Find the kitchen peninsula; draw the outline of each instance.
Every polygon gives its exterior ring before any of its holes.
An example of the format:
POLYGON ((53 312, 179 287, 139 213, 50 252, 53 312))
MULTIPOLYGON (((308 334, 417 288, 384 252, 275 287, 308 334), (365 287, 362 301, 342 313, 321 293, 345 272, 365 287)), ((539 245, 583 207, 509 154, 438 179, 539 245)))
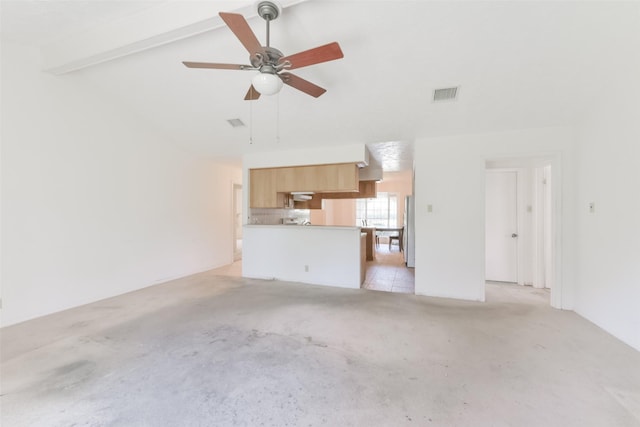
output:
POLYGON ((366 234, 359 226, 296 225, 310 223, 310 212, 321 210, 325 200, 345 198, 365 198, 376 197, 376 182, 381 179, 382 170, 369 166, 370 158, 368 150, 364 144, 353 144, 322 147, 316 150, 306 149, 248 153, 243 159, 245 190, 244 206, 246 214, 242 231, 243 247, 242 263, 243 277, 295 281, 304 283, 358 289, 364 281, 366 264, 366 234))
POLYGON ((365 236, 360 227, 332 226, 263 225, 244 225, 243 230, 243 277, 272 279, 357 289, 364 280, 365 270, 365 236))

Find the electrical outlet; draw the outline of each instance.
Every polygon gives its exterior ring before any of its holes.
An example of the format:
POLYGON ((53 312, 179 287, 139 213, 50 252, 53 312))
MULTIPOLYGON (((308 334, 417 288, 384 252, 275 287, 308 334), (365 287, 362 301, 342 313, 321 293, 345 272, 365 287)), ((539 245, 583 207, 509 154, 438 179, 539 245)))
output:
POLYGON ((307 272, 309 272, 309 266, 307 265, 304 266, 304 271, 307 272))

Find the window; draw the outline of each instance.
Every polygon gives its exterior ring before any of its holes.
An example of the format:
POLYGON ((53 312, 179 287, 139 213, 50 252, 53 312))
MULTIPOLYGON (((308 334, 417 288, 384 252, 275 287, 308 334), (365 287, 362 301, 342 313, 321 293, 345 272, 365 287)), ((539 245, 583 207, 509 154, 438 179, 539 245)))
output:
POLYGON ((377 198, 361 199, 356 199, 356 225, 361 226, 365 225, 375 227, 397 227, 397 195, 392 193, 378 192, 377 198))

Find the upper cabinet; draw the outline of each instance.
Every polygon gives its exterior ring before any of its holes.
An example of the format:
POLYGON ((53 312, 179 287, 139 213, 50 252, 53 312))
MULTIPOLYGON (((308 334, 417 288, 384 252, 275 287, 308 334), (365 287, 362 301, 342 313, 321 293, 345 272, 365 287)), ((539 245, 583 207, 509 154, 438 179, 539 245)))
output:
POLYGON ((331 164, 333 165, 313 166, 314 173, 311 175, 315 177, 315 184, 319 192, 357 192, 359 189, 359 170, 356 164, 331 164))
POLYGON ((355 192, 359 190, 358 169, 357 164, 331 164, 327 165, 318 165, 276 168, 270 169, 276 171, 276 181, 277 191, 284 192, 306 191, 311 192, 355 192))
POLYGON ((277 192, 276 181, 277 177, 275 169, 250 169, 250 207, 255 208, 284 208, 286 201, 283 194, 277 192))
POLYGON ((359 181, 359 192, 337 192, 321 193, 320 195, 322 199, 341 199, 364 198, 376 198, 377 194, 376 181, 359 181))
POLYGON ((278 208, 289 207, 289 193, 294 192, 334 193, 347 192, 358 192, 360 188, 358 167, 355 163, 335 164, 275 168, 250 169, 250 208, 278 208))

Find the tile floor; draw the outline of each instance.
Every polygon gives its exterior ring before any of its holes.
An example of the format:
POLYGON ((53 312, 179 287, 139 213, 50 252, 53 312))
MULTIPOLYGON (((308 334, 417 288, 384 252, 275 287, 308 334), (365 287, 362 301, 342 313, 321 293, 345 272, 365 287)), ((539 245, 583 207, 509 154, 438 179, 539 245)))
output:
POLYGON ((390 251, 387 242, 381 242, 376 249, 376 258, 372 261, 368 261, 365 281, 362 288, 371 290, 415 294, 415 274, 413 268, 407 268, 403 259, 403 255, 399 250, 397 245, 393 245, 390 251))

